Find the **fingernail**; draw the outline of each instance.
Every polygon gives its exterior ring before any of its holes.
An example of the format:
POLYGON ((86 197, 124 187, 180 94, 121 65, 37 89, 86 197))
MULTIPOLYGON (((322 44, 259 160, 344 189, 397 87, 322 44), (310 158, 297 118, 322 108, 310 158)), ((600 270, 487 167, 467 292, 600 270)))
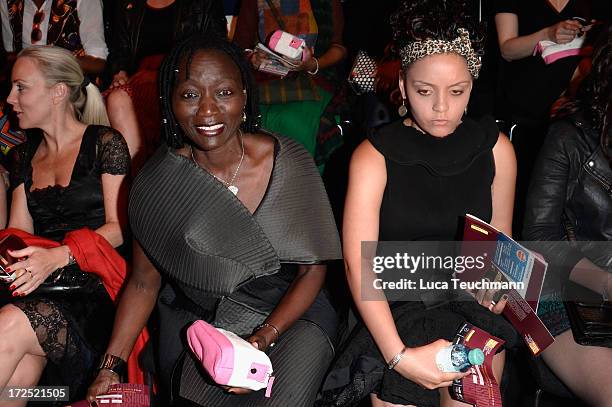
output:
POLYGON ((9 289, 12 291, 17 287, 15 285, 11 285, 9 289))
POLYGON ((13 292, 12 295, 14 297, 21 295, 17 292, 13 292))
POLYGON ((20 296, 23 297, 27 294, 24 293, 20 293, 20 296))
POLYGON ((502 300, 507 300, 508 299, 508 295, 506 294, 505 293, 502 297, 502 300))
POLYGON ((8 267, 4 270, 8 273, 10 273, 12 271, 10 267, 8 267))

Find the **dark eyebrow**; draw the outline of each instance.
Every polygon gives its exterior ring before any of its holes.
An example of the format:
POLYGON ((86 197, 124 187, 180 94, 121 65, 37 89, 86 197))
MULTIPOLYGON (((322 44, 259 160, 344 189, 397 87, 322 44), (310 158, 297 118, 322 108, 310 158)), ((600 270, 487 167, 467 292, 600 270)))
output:
MULTIPOLYGON (((412 82, 414 83, 412 84, 418 84, 430 86, 434 87, 438 87, 436 85, 426 82, 417 80, 412 82)), ((454 86, 465 84, 469 84, 469 80, 464 80, 466 81, 460 81, 456 83, 450 85, 451 87, 454 86)))

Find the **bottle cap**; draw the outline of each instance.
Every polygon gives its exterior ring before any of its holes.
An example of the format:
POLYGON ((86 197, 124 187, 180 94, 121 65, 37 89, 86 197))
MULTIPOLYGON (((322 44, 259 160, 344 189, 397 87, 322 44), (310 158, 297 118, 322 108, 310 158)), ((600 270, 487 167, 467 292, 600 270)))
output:
POLYGON ((468 355, 468 359, 471 364, 474 365, 482 365, 484 361, 485 357, 484 352, 480 349, 476 348, 469 351, 468 355))

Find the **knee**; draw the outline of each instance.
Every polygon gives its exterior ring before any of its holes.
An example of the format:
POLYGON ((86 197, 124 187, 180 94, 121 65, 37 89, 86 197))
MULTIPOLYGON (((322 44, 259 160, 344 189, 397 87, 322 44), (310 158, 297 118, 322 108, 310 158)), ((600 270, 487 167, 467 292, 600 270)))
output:
POLYGON ((15 352, 22 341, 7 340, 7 338, 25 338, 24 331, 31 327, 27 318, 21 310, 13 305, 8 304, 0 308, 0 353, 7 352, 15 352))
POLYGON ((133 108, 131 96, 123 89, 119 88, 113 90, 107 97, 107 110, 109 115, 116 115, 131 109, 133 108))

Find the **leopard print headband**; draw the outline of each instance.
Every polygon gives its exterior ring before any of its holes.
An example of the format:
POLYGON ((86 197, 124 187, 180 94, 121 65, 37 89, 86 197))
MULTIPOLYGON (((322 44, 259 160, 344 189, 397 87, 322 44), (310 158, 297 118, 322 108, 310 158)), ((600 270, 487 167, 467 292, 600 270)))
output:
POLYGON ((431 40, 411 42, 400 50, 402 66, 405 69, 413 62, 423 57, 435 54, 450 53, 456 53, 464 57, 467 61, 469 71, 475 80, 478 77, 481 66, 481 59, 475 52, 472 47, 468 31, 462 27, 458 29, 459 36, 452 41, 438 40, 431 40))

